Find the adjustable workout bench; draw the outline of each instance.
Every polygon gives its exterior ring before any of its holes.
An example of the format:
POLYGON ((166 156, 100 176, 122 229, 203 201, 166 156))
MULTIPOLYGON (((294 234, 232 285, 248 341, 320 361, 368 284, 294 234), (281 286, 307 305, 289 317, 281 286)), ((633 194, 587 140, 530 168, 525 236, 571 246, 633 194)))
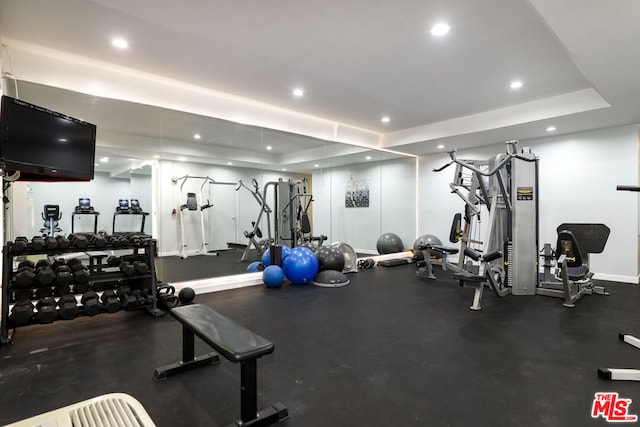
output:
POLYGON ((231 362, 241 363, 241 419, 230 425, 245 426, 266 426, 280 421, 288 417, 288 410, 281 402, 259 412, 257 410, 257 359, 262 356, 274 352, 274 346, 271 342, 218 313, 209 307, 199 304, 194 304, 171 309, 170 314, 183 325, 183 361, 160 367, 155 369, 153 376, 154 381, 159 381, 182 372, 207 365, 220 363, 219 356, 214 352, 195 357, 194 342, 195 334, 231 362))

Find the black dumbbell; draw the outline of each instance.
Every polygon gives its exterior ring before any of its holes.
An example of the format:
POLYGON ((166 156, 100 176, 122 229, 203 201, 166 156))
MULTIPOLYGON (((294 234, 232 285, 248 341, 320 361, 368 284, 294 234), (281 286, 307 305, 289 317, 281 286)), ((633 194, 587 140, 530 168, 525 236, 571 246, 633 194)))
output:
POLYGON ((89 242, 86 236, 82 234, 74 233, 69 236, 69 239, 70 243, 78 249, 85 249, 89 246, 89 242))
POLYGON ((86 292, 90 289, 90 285, 89 282, 85 282, 87 283, 81 283, 79 284, 77 283, 73 285, 73 293, 80 294, 82 294, 86 292))
POLYGON ((31 289, 26 289, 28 290, 18 290, 14 291, 14 300, 18 302, 24 301, 27 300, 31 300, 33 297, 33 293, 31 289))
POLYGON ((144 289, 140 290, 138 289, 134 291, 134 296, 135 294, 138 299, 139 303, 142 305, 153 305, 153 297, 151 294, 151 290, 147 288, 144 289))
POLYGON ((139 274, 146 274, 150 271, 146 263, 141 261, 134 261, 133 264, 136 273, 139 274))
POLYGON ((47 259, 40 259, 36 264, 35 273, 36 271, 36 277, 39 283, 43 285, 48 285, 52 283, 56 277, 55 273, 51 267, 51 265, 47 259))
POLYGON ((16 303, 13 307, 9 318, 11 322, 17 325, 24 325, 30 323, 32 317, 34 313, 34 308, 32 303, 28 300, 21 300, 16 303))
POLYGON ((97 248, 102 248, 106 247, 107 241, 104 235, 93 233, 95 234, 92 234, 88 235, 88 239, 89 243, 93 245, 97 248))
POLYGON ((99 298, 97 293, 93 291, 84 292, 81 298, 82 309, 87 315, 92 316, 101 313, 102 309, 102 305, 100 303, 99 298))
POLYGON ((70 284, 73 279, 73 273, 70 267, 66 265, 56 265, 52 265, 52 268, 55 268, 55 274, 56 276, 54 282, 57 285, 62 286, 70 284))
POLYGON ((28 241, 27 237, 23 236, 18 236, 20 237, 16 237, 14 241, 11 245, 11 252, 14 253, 19 253, 23 252, 27 249, 28 245, 28 241))
POLYGON ((58 307, 58 311, 61 318, 65 320, 70 320, 75 318, 78 314, 79 310, 75 296, 71 294, 66 294, 61 296, 57 303, 58 307))
POLYGON ((132 276, 134 275, 136 271, 135 267, 131 263, 124 261, 120 263, 119 268, 122 273, 126 276, 132 276))
POLYGON ((101 299, 103 307, 108 313, 113 313, 119 310, 121 306, 121 303, 115 291, 111 290, 105 290, 102 295, 101 299))
POLYGON ((117 295, 120 300, 121 305, 124 309, 128 310, 136 308, 139 305, 137 297, 133 294, 130 287, 126 286, 121 286, 116 290, 117 295))
POLYGON ((46 297, 51 297, 53 294, 53 289, 50 287, 40 287, 35 290, 35 295, 37 299, 42 299, 46 297))
POLYGON ((70 241, 65 237, 61 235, 57 235, 55 238, 59 247, 62 249, 66 249, 69 248, 70 244, 70 241))
POLYGON ((64 284, 66 285, 60 285, 56 286, 53 288, 53 292, 54 296, 56 296, 60 297, 66 294, 69 294, 71 290, 69 285, 64 284))
POLYGON ((109 256, 107 259, 107 264, 111 267, 119 267, 120 263, 121 265, 122 259, 118 256, 109 256))
POLYGON ((35 269, 35 265, 32 261, 26 260, 28 261, 23 261, 18 265, 18 269, 15 275, 15 286, 18 288, 25 288, 29 287, 33 283, 36 278, 35 269))
POLYGON ((35 251, 39 252, 43 250, 46 247, 44 238, 41 236, 34 236, 31 241, 32 249, 35 251))
POLYGON ((56 305, 55 299, 52 297, 46 297, 39 300, 36 305, 37 312, 35 316, 39 322, 43 324, 52 323, 57 317, 58 313, 55 307, 56 305))
POLYGON ((84 284, 88 282, 90 278, 90 274, 88 268, 83 264, 81 260, 75 258, 70 260, 66 263, 73 273, 73 279, 74 283, 79 284, 84 284))
POLYGON ((51 251, 52 250, 56 249, 58 246, 58 241, 55 237, 51 236, 47 236, 44 240, 46 249, 51 251))

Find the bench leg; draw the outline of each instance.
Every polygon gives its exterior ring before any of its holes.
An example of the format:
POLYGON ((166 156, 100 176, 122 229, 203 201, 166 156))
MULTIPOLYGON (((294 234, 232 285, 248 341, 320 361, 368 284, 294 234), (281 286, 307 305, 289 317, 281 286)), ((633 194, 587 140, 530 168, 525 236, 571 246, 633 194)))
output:
POLYGON ((257 410, 257 359, 250 359, 241 362, 241 419, 227 427, 235 426, 250 427, 267 426, 288 418, 288 409, 281 403, 277 403, 259 412, 257 410))
POLYGON ((257 417, 257 366, 256 359, 250 359, 245 361, 241 362, 241 420, 246 423, 257 417))
POLYGON ((153 375, 153 381, 160 381, 177 374, 204 366, 209 365, 216 364, 220 362, 218 354, 214 352, 195 357, 195 337, 194 333, 183 326, 182 361, 163 366, 155 369, 153 375))

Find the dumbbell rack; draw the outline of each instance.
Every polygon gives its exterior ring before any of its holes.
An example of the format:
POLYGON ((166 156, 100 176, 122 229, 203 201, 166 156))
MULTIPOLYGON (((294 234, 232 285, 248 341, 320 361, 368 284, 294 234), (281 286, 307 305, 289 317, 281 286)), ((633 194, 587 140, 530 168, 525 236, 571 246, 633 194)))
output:
MULTIPOLYGON (((15 256, 34 255, 46 255, 50 257, 57 257, 67 253, 72 253, 98 251, 102 252, 112 250, 132 250, 132 255, 143 256, 148 268, 147 274, 126 275, 108 264, 101 263, 102 257, 90 257, 90 264, 85 266, 90 272, 89 286, 92 290, 95 284, 99 284, 106 289, 112 289, 127 282, 137 283, 136 289, 150 289, 153 300, 153 304, 142 305, 137 308, 146 310, 155 317, 163 315, 162 311, 157 308, 157 281, 155 268, 156 240, 146 236, 138 238, 131 238, 127 244, 108 242, 98 248, 90 242, 86 248, 78 249, 72 245, 68 248, 49 250, 45 249, 34 250, 31 243, 17 251, 13 247, 15 243, 9 242, 3 247, 2 294, 0 329, 0 346, 12 343, 12 332, 16 327, 39 323, 32 317, 30 323, 17 325, 12 322, 9 316, 10 305, 16 302, 15 291, 25 291, 15 287, 15 273, 12 268, 15 256)), ((34 293, 40 287, 51 287, 52 285, 42 286, 35 282, 30 288, 34 293)), ((82 310, 78 316, 83 316, 82 310)), ((33 297, 32 302, 37 301, 33 297)))

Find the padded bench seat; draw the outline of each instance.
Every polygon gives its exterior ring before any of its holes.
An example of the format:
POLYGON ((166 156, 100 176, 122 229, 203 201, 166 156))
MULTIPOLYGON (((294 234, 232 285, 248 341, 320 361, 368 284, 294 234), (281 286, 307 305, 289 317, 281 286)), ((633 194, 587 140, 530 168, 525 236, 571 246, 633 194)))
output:
POLYGON ((183 325, 183 360, 179 362, 154 369, 153 381, 159 381, 182 372, 210 364, 219 363, 219 355, 214 352, 195 357, 194 350, 195 346, 194 337, 197 336, 227 359, 235 363, 241 363, 241 419, 230 425, 245 426, 266 426, 287 418, 288 410, 283 404, 277 403, 258 413, 257 408, 257 359, 274 351, 273 343, 208 307, 200 304, 192 304, 171 309, 170 314, 183 325))

